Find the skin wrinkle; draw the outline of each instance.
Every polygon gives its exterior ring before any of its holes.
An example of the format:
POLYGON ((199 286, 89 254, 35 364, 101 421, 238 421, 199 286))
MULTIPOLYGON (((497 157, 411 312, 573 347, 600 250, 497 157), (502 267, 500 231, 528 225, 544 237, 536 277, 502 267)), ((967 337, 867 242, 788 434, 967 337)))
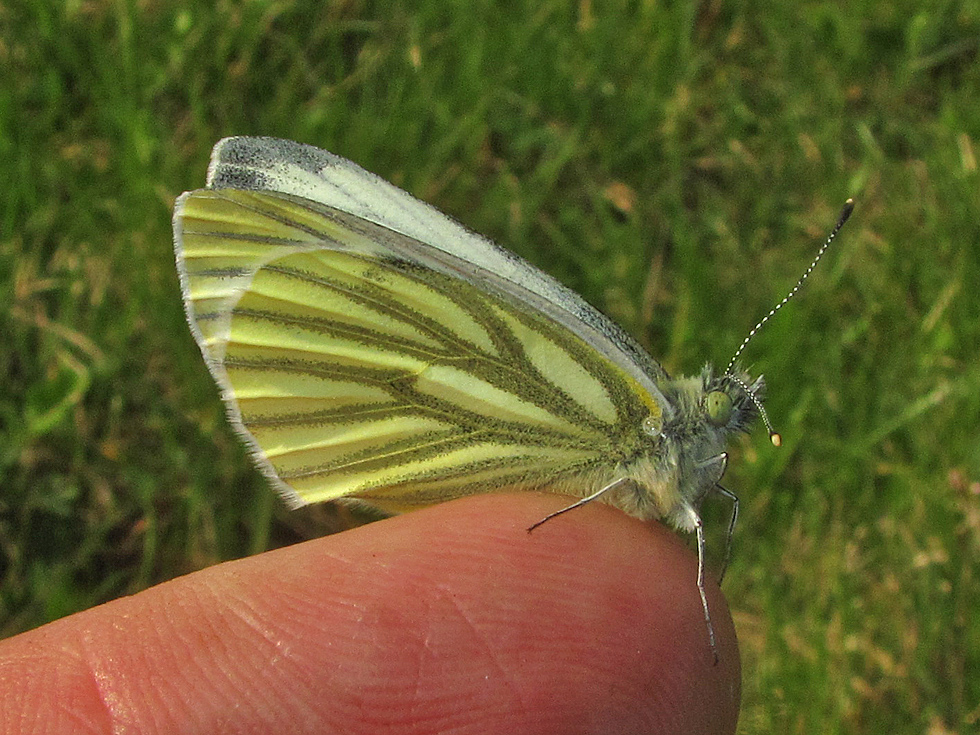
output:
POLYGON ((37 732, 42 723, 46 725, 53 722, 68 723, 75 733, 96 733, 100 735, 106 731, 101 724, 108 721, 109 714, 105 707, 100 711, 104 716, 99 718, 98 713, 76 710, 76 701, 60 697, 54 700, 29 696, 28 692, 18 689, 26 668, 28 672, 37 662, 38 658, 49 659, 56 656, 60 665, 51 668, 41 686, 58 685, 58 677, 67 672, 80 672, 90 683, 86 688, 96 694, 98 690, 92 669, 87 663, 78 644, 74 641, 59 640, 57 646, 41 645, 29 654, 0 659, 0 690, 20 694, 12 703, 9 696, 2 697, 4 725, 17 723, 21 726, 15 732, 37 732), (66 718, 56 718, 49 715, 52 707, 57 711, 65 714, 66 718), (42 701, 47 710, 39 711, 37 704, 42 701))
MULTIPOLYGON (((260 615, 247 611, 255 609, 247 593, 243 594, 240 587, 227 584, 227 580, 223 580, 220 585, 208 580, 210 590, 214 596, 214 601, 247 628, 259 634, 263 640, 267 641, 278 654, 288 661, 293 648, 282 641, 283 631, 276 627, 275 621, 271 624, 263 624, 260 620, 260 615), (241 604, 237 606, 231 603, 237 599, 241 604)), ((294 592, 291 587, 277 591, 279 602, 290 611, 288 617, 293 623, 293 628, 307 620, 314 624, 318 621, 322 614, 322 599, 312 603, 305 592, 294 592)), ((358 602, 344 599, 336 599, 332 601, 337 609, 356 611, 358 623, 364 619, 364 605, 358 602)), ((320 551, 319 555, 329 564, 354 568, 356 563, 344 556, 320 551)))
POLYGON ((85 667, 86 674, 91 677, 93 686, 110 727, 110 733, 124 733, 134 726, 136 719, 134 710, 125 696, 120 696, 117 678, 109 671, 109 667, 104 666, 104 647, 92 630, 87 630, 78 638, 79 658, 85 667))
MULTIPOLYGON (((89 716, 88 712, 78 711, 75 700, 59 698, 53 703, 49 700, 45 702, 47 708, 53 706, 57 712, 63 713, 64 717, 52 717, 49 712, 25 711, 20 712, 23 728, 19 731, 26 732, 38 732, 42 722, 47 727, 51 722, 56 722, 69 725, 72 733, 90 733, 102 735, 105 731, 100 722, 109 720, 109 710, 103 706, 102 712, 105 717, 89 716)), ((84 658, 79 656, 73 656, 84 671, 86 675, 93 683, 90 689, 97 690, 91 667, 87 666, 84 658)), ((68 651, 62 650, 58 653, 68 654, 68 651)), ((95 701, 102 702, 101 698, 95 701)), ((26 704, 32 704, 29 700, 26 704)))
MULTIPOLYGON (((111 653, 106 654, 104 636, 98 631, 88 630, 80 641, 86 667, 92 677, 101 705, 105 711, 113 733, 150 730, 166 731, 168 725, 158 717, 165 711, 174 717, 177 713, 196 710, 194 698, 185 695, 199 692, 199 688, 183 689, 168 678, 154 684, 155 675, 152 669, 147 672, 141 687, 128 686, 128 678, 112 665, 111 653), (165 707, 136 707, 127 703, 141 700, 140 692, 155 692, 160 703, 171 702, 165 707), (154 715, 156 728, 144 720, 149 715, 154 715), (177 694, 178 703, 171 699, 177 694)), ((199 609, 220 611, 219 616, 227 613, 236 620, 243 622, 250 633, 255 633, 276 646, 266 627, 249 623, 249 616, 229 603, 227 587, 209 582, 203 586, 181 589, 182 594, 167 595, 166 605, 181 608, 194 614, 187 617, 196 621, 194 629, 175 627, 159 632, 160 640, 173 635, 180 643, 167 647, 182 650, 197 650, 196 642, 203 637, 212 641, 207 659, 192 656, 182 659, 178 670, 187 682, 209 681, 208 698, 235 706, 236 675, 232 654, 217 655, 227 648, 221 644, 227 632, 210 614, 196 614, 199 609), (194 595, 190 600, 184 596, 190 592, 194 595), (220 680, 214 673, 221 671, 220 680)), ((294 719, 298 714, 295 704, 307 707, 310 700, 302 696, 292 696, 296 701, 289 709, 294 719)), ((127 626, 122 619, 112 627, 123 629, 127 626)), ((250 704, 253 711, 262 711, 253 700, 250 704)), ((253 675, 262 675, 264 670, 256 670, 253 675)))
MULTIPOLYGON (((325 727, 324 714, 317 705, 323 695, 324 681, 303 675, 292 675, 296 671, 305 672, 308 662, 307 651, 294 652, 294 646, 283 641, 299 639, 295 633, 308 625, 315 625, 318 616, 310 613, 304 608, 319 607, 288 587, 277 592, 279 603, 289 601, 289 614, 282 617, 291 625, 277 627, 277 620, 273 618, 271 623, 261 623, 262 614, 255 612, 254 605, 248 603, 248 595, 238 583, 215 585, 209 581, 209 589, 221 611, 222 627, 226 621, 235 638, 249 641, 250 648, 255 648, 253 635, 243 634, 243 630, 257 635, 256 645, 267 644, 267 652, 260 660, 248 661, 248 677, 266 681, 266 686, 250 686, 250 709, 254 712, 286 712, 293 726, 301 722, 309 722, 311 727, 325 727), (288 689, 277 687, 276 681, 287 677, 292 683, 288 689), (242 627, 236 629, 235 623, 241 623, 242 627)), ((235 686, 243 672, 232 654, 216 660, 229 683, 235 686)), ((330 647, 330 642, 317 637, 317 648, 330 647)), ((345 560, 330 554, 322 555, 332 563, 345 560)), ((341 731, 340 723, 331 721, 330 725, 341 731)), ((355 610, 357 605, 344 605, 355 610)), ((234 651, 237 645, 233 644, 229 647, 234 651)))
MULTIPOLYGON (((433 623, 429 624, 421 641, 416 658, 415 673, 415 685, 412 694, 412 704, 408 709, 408 715, 406 719, 418 721, 415 715, 423 709, 423 702, 427 710, 432 698, 425 695, 425 689, 427 682, 424 672, 427 667, 427 662, 432 660, 433 623)), ((430 621, 435 619, 432 614, 434 605, 426 598, 422 598, 427 600, 426 608, 423 619, 430 621)), ((441 587, 435 588, 440 594, 440 600, 445 596, 442 594, 445 590, 441 587)), ((433 720, 432 715, 426 715, 427 720, 433 720)))
MULTIPOLYGON (((385 655, 383 649, 387 647, 397 651, 400 657, 410 651, 414 654, 411 660, 396 666, 397 675, 379 685, 390 702, 399 702, 398 708, 371 707, 361 712, 359 732, 379 732, 393 728, 397 729, 408 721, 417 724, 421 720, 414 717, 417 713, 425 712, 424 718, 431 721, 432 717, 428 712, 434 698, 424 696, 424 689, 427 652, 431 650, 431 632, 434 622, 429 624, 424 633, 416 627, 419 621, 433 621, 437 619, 427 592, 411 595, 411 590, 419 585, 415 580, 410 581, 405 599, 425 602, 425 608, 409 607, 405 611, 385 604, 383 595, 370 601, 377 603, 364 606, 372 609, 373 615, 363 615, 361 619, 368 621, 366 644, 374 649, 375 665, 383 669, 385 665, 385 655), (384 624, 379 625, 389 614, 407 612, 410 616, 407 624, 394 632, 384 633, 384 624), (398 713, 393 719, 392 711, 398 713)), ((387 571, 388 564, 374 563, 375 568, 387 571)), ((379 579, 379 588, 386 586, 383 579, 379 579)), ((381 679, 370 681, 376 687, 381 679)), ((429 691, 436 691, 429 680, 429 691)), ((403 581, 393 577, 392 582, 403 581)))
MULTIPOLYGON (((295 638, 291 631, 273 620, 271 624, 262 623, 263 614, 255 612, 255 607, 239 585, 213 583, 209 579, 207 587, 214 599, 215 607, 222 609, 222 620, 234 625, 235 620, 256 636, 244 635, 232 627, 235 636, 249 641, 251 647, 263 641, 269 646, 264 665, 251 665, 249 675, 266 680, 268 686, 252 687, 251 709, 256 712, 273 712, 280 710, 289 713, 290 722, 308 721, 316 726, 323 723, 323 714, 315 707, 321 696, 319 681, 303 676, 291 676, 292 685, 286 692, 276 686, 276 681, 283 676, 283 667, 303 668, 305 663, 302 656, 294 655, 294 647, 283 640, 295 638), (265 692, 274 692, 276 696, 267 696, 265 692), (262 697, 261 703, 255 700, 258 696, 262 697), (288 697, 289 701, 283 701, 283 697, 288 697)), ((288 588, 278 592, 280 603, 288 601, 291 614, 283 618, 296 622, 296 613, 302 613, 303 618, 314 622, 317 616, 311 615, 303 609, 311 606, 304 596, 293 592, 288 588)), ((232 655, 214 659, 226 676, 227 682, 232 683, 242 674, 232 655)), ((342 561, 351 566, 347 559, 333 554, 323 553, 323 558, 331 563, 342 561)), ((325 642, 321 638, 317 644, 322 649, 325 642)), ((357 605, 344 605, 356 610, 357 605)))
MULTIPOLYGON (((506 682, 513 696, 520 704, 522 711, 531 714, 530 706, 520 687, 514 683, 521 678, 507 669, 501 658, 497 654, 498 648, 491 640, 493 631, 482 631, 448 588, 443 587, 441 596, 448 599, 459 613, 459 618, 467 623, 473 634, 472 638, 482 643, 486 659, 493 663, 497 672, 506 682)), ((615 672, 608 667, 600 665, 592 658, 577 667, 578 673, 571 673, 567 661, 565 665, 569 680, 584 680, 593 679, 596 673, 615 672)), ((524 532, 525 528, 521 525, 517 543, 527 544, 528 535, 524 532)), ((557 580, 564 580, 568 576, 564 571, 560 570, 549 576, 557 580)), ((583 601, 582 609, 591 608, 590 598, 586 597, 583 601)), ((542 552, 542 557, 553 558, 553 552, 542 552)), ((564 601, 558 604, 559 608, 568 603, 566 595, 564 601)), ((583 625, 591 625, 596 621, 583 621, 583 625)), ((580 591, 572 589, 570 593, 575 594, 580 591)), ((510 607, 516 604, 511 601, 510 607)))
MULTIPOLYGON (((510 675, 505 666, 495 654, 497 647, 490 643, 486 634, 481 632, 480 627, 473 621, 472 617, 448 588, 442 586, 439 590, 439 598, 448 600, 453 606, 457 612, 458 618, 467 624, 475 639, 484 643, 483 648, 486 652, 488 660, 496 665, 496 670, 511 686, 511 690, 525 711, 527 711, 527 703, 519 694, 519 690, 513 686, 514 677, 510 675)), ((594 665, 582 666, 583 671, 588 671, 590 675, 605 667, 596 668, 594 665)), ((422 642, 424 646, 431 648, 431 637, 422 642)), ((416 670, 424 670, 425 661, 421 660, 416 670)), ((522 535, 522 543, 526 536, 522 535)), ((380 567, 387 566, 381 563, 380 567)))
MULTIPOLYGON (((226 690, 214 684, 222 679, 214 676, 216 670, 207 663, 217 661, 210 648, 208 656, 184 655, 187 651, 200 651, 199 642, 203 639, 222 641, 221 633, 213 618, 204 611, 210 610, 216 600, 196 587, 180 585, 161 587, 161 595, 153 599, 151 609, 158 614, 152 617, 153 629, 147 632, 142 630, 136 645, 130 636, 124 642, 123 656, 128 652, 132 658, 128 662, 124 659, 114 673, 125 686, 124 694, 142 706, 133 709, 138 731, 165 732, 188 712, 195 712, 201 704, 194 699, 204 691, 210 702, 220 697, 224 701, 233 701, 226 690), (143 666, 136 679, 130 679, 130 666, 136 658, 157 664, 143 666), (193 683, 201 680, 208 681, 210 686, 203 691, 193 683), (193 626, 177 625, 175 620, 194 620, 193 626), (150 696, 157 701, 157 706, 145 706, 150 696)), ((127 614, 118 620, 126 620, 126 625, 113 625, 121 631, 139 629, 148 621, 127 614)))
MULTIPOLYGON (((334 674, 343 688, 350 685, 347 674, 352 663, 348 649, 358 648, 357 640, 363 636, 363 645, 378 653, 372 658, 376 666, 384 667, 385 657, 381 647, 389 645, 405 651, 404 640, 397 635, 403 628, 395 626, 396 637, 383 633, 388 629, 385 620, 390 614, 404 614, 405 610, 384 604, 385 590, 404 586, 405 581, 397 572, 394 565, 386 562, 386 556, 376 557, 371 553, 371 563, 366 569, 363 564, 364 557, 358 559, 358 572, 371 580, 371 595, 355 603, 342 599, 337 601, 336 608, 344 613, 336 622, 341 631, 349 631, 353 637, 348 637, 348 647, 344 649, 344 658, 335 662, 334 674), (385 634, 379 639, 379 632, 385 634)), ((356 717, 362 726, 369 725, 365 718, 369 718, 378 725, 391 726, 384 716, 377 717, 388 710, 384 708, 363 708, 360 697, 354 697, 345 712, 356 717)), ((364 691, 372 690, 384 677, 368 676, 361 685, 364 691)), ((410 587, 404 595, 406 599, 413 600, 426 599, 426 594, 413 594, 410 587)), ((292 626, 291 632, 303 631, 304 623, 292 626)), ((302 618, 310 620, 310 624, 316 624, 316 620, 303 613, 302 618)), ((388 689, 387 697, 398 693, 400 688, 396 690, 388 689)), ((418 668, 417 664, 414 687, 418 687, 418 668)), ((291 610, 300 610, 302 606, 293 606, 291 610)), ((321 678, 320 683, 326 687, 326 681, 321 678)), ((421 640, 416 648, 421 649, 421 640)), ((348 728, 351 720, 346 720, 348 728)))
MULTIPOLYGON (((438 567, 422 570, 422 577, 410 579, 404 598, 427 602, 425 610, 407 610, 415 621, 430 621, 424 635, 412 637, 418 642, 411 647, 417 652, 413 667, 413 683, 406 682, 397 688, 405 695, 410 695, 412 712, 431 706, 432 699, 420 696, 426 683, 424 672, 429 668, 427 660, 436 660, 428 655, 437 639, 432 635, 432 631, 447 627, 452 628, 451 621, 445 620, 451 611, 455 611, 455 618, 465 624, 473 636, 455 635, 469 643, 470 639, 482 641, 487 659, 494 663, 497 671, 506 676, 507 684, 512 685, 513 677, 506 675, 504 667, 494 654, 494 648, 480 631, 480 627, 473 621, 472 616, 460 603, 452 589, 432 581, 433 577, 437 577, 438 567), (422 584, 425 589, 420 593, 413 593, 412 588, 422 584), (448 606, 440 603, 449 602, 448 606)), ((394 641, 387 638, 381 642, 376 639, 375 618, 377 614, 384 615, 383 605, 379 607, 368 601, 367 604, 355 605, 349 608, 359 612, 358 621, 369 620, 364 633, 370 637, 366 644, 376 647, 379 643, 398 646, 405 652, 404 640, 394 641), (372 609, 376 615, 365 614, 372 609)), ((393 566, 386 555, 372 559, 373 574, 370 575, 376 589, 380 590, 396 584, 404 587, 406 580, 392 571, 393 566)), ((526 704, 517 694, 517 690, 512 687, 515 697, 526 709, 526 704)), ((381 718, 375 724, 380 725, 392 724, 381 718)), ((432 680, 427 683, 431 691, 432 680)))
MULTIPOLYGON (((221 611, 228 608, 225 600, 216 593, 215 586, 208 580, 205 584, 191 588, 179 588, 181 593, 169 593, 166 598, 166 607, 181 607, 187 619, 195 620, 195 628, 172 626, 160 638, 164 641, 169 634, 182 643, 178 650, 196 650, 196 641, 205 638, 213 642, 209 646, 207 657, 190 656, 182 658, 178 670, 186 682, 204 680, 209 682, 210 699, 223 701, 234 704, 234 687, 235 677, 232 668, 223 664, 231 660, 227 653, 228 646, 224 644, 227 632, 223 630, 222 617, 201 611, 221 611)), ((174 693, 179 695, 185 706, 176 711, 195 710, 193 695, 198 693, 198 688, 184 689, 175 686, 174 693)), ((158 687, 157 691, 163 691, 163 687, 158 687)))
MULTIPOLYGON (((221 619, 228 622, 234 636, 249 640, 251 646, 256 649, 266 644, 269 651, 263 655, 269 667, 252 667, 251 675, 258 677, 267 678, 278 670, 279 662, 283 660, 282 647, 282 635, 269 626, 261 623, 251 603, 236 590, 224 590, 227 596, 216 599, 222 610, 221 619), (235 629, 235 622, 240 623, 251 635, 243 635, 240 630, 235 629)), ((212 657, 216 667, 221 671, 227 683, 234 682, 241 672, 232 656, 212 657)), ((252 700, 254 710, 271 709, 282 705, 266 696, 263 687, 253 687, 253 697, 261 697, 264 705, 252 700)), ((300 707, 306 707, 307 698, 289 693, 300 707)))
POLYGON ((528 704, 522 696, 519 688, 516 684, 515 678, 506 668, 497 654, 496 649, 489 637, 489 632, 483 629, 472 620, 471 616, 464 608, 457 597, 446 585, 440 585, 436 588, 439 593, 439 599, 448 601, 451 606, 458 614, 458 618, 467 625, 472 634, 472 640, 479 644, 484 652, 487 660, 493 665, 495 671, 504 678, 505 686, 519 704, 522 712, 528 712, 528 704))
MULTIPOLYGON (((58 721, 66 721, 71 724, 73 733, 91 732, 98 733, 104 732, 100 727, 97 730, 93 722, 90 718, 85 718, 85 724, 89 726, 84 730, 80 729, 77 721, 81 720, 82 716, 73 707, 73 703, 62 700, 59 700, 54 706, 57 712, 61 713, 66 716, 63 718, 58 718, 58 721)), ((24 732, 37 731, 33 728, 29 729, 25 727, 24 732)), ((37 721, 36 716, 31 721, 37 721)))

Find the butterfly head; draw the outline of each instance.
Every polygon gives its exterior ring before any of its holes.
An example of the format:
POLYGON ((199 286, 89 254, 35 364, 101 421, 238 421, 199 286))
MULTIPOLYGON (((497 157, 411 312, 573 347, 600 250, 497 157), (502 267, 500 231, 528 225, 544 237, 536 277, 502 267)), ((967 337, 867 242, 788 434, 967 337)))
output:
POLYGON ((718 376, 710 365, 706 365, 699 376, 672 381, 669 400, 675 410, 663 427, 663 435, 669 438, 675 438, 686 446, 702 443, 713 446, 717 444, 720 451, 727 436, 735 431, 746 431, 757 416, 762 415, 768 427, 769 422, 762 404, 765 394, 765 383, 762 376, 753 380, 748 373, 737 368, 718 376))
POLYGON ((675 524, 685 528, 692 523, 690 513, 720 480, 727 461, 725 450, 730 435, 739 431, 748 431, 756 417, 765 414, 762 402, 765 394, 765 383, 763 377, 753 378, 739 367, 718 376, 712 366, 705 366, 700 375, 670 381, 666 396, 674 411, 661 427, 660 436, 670 464, 676 468, 678 504, 666 513, 675 524))
POLYGON ((765 394, 765 383, 762 375, 753 381, 749 374, 737 368, 718 377, 714 377, 714 370, 707 365, 702 372, 703 409, 705 418, 708 424, 725 432, 746 431, 758 414, 766 417, 762 402, 765 394))

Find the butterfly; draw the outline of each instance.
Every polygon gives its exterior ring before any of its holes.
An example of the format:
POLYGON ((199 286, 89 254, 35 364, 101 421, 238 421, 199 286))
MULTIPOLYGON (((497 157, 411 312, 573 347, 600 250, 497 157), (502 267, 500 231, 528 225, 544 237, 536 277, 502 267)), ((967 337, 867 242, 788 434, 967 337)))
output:
POLYGON ((352 162, 311 146, 273 138, 234 137, 214 146, 205 188, 180 195, 174 213, 176 259, 188 322, 226 404, 228 416, 256 462, 290 505, 349 499, 392 514, 474 493, 520 489, 557 491, 580 499, 564 511, 599 498, 640 519, 664 519, 679 530, 696 532, 699 561, 698 586, 713 652, 715 641, 704 589, 704 535, 699 510, 706 496, 717 492, 733 502, 729 539, 737 517, 737 498, 718 484, 727 465, 726 440, 761 415, 776 441, 763 407, 765 383, 737 367, 736 359, 757 325, 724 372, 706 366, 697 376, 673 378, 627 334, 573 292, 525 261, 352 162))

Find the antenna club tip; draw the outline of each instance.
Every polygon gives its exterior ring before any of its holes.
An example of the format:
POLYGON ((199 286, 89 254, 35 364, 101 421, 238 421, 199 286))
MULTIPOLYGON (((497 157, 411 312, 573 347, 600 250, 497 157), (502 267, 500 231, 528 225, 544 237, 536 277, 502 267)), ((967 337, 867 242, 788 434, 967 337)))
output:
POLYGON ((782 439, 780 434, 776 432, 770 432, 770 440, 775 447, 780 447, 782 444, 782 439))
POLYGON ((854 202, 853 198, 848 198, 844 204, 839 217, 837 225, 838 230, 848 219, 852 213, 854 208, 854 202))

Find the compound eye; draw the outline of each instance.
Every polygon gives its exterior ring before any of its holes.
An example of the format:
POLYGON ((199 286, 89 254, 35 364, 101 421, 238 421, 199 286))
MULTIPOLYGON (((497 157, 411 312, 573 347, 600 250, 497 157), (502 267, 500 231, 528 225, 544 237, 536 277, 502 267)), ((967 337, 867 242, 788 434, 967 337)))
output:
POLYGON ((707 417, 709 422, 714 426, 719 427, 727 425, 732 415, 733 407, 733 403, 728 394, 722 391, 713 391, 707 394, 706 399, 707 417))

